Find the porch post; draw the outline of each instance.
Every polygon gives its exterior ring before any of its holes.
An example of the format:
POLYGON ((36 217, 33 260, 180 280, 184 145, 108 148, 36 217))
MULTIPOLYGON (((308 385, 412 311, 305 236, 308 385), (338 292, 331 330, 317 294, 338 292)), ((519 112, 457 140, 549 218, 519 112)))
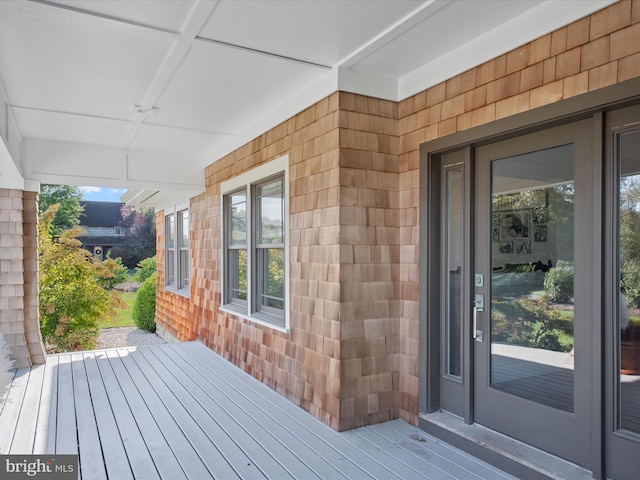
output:
POLYGON ((39 328, 38 289, 38 240, 37 225, 38 219, 37 192, 0 188, 0 329, 10 350, 15 369, 45 363, 46 356, 39 328))

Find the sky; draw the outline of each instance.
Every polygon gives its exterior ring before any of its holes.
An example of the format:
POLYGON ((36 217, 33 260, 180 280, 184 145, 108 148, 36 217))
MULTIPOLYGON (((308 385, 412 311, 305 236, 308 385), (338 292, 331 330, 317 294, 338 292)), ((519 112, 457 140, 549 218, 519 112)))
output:
POLYGON ((100 187, 84 186, 80 186, 79 189, 82 193, 83 200, 88 201, 101 201, 120 202, 120 197, 127 189, 100 187))

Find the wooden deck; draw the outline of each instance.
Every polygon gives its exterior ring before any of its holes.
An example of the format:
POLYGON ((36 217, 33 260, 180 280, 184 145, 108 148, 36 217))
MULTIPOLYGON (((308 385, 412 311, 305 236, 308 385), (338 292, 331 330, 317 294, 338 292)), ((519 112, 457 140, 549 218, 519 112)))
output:
POLYGON ((340 433, 334 431, 198 342, 115 349, 49 356, 47 365, 17 370, 13 383, 0 404, 0 454, 79 454, 81 479, 188 479, 203 480, 212 478, 335 479, 483 479, 500 480, 512 477, 436 439, 400 420, 340 433))

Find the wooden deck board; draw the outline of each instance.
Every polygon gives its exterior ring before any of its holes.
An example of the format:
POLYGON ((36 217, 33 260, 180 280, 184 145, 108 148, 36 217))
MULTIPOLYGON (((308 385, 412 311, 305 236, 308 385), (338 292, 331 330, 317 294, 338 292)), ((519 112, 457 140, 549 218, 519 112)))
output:
POLYGON ((0 424, 2 427, 3 435, 0 439, 0 453, 5 454, 9 453, 12 444, 25 395, 30 374, 30 368, 22 368, 16 370, 13 381, 10 386, 7 393, 2 412, 0 415, 0 424))
MULTIPOLYGON (((206 369, 208 375, 215 379, 215 383, 227 385, 222 390, 232 392, 234 402, 238 395, 243 394, 254 405, 250 408, 252 412, 263 411, 280 418, 287 417, 292 421, 287 422, 287 427, 292 434, 296 435, 296 442, 304 441, 312 447, 317 454, 333 464, 335 468, 350 478, 356 478, 377 477, 368 474, 367 469, 371 463, 370 459, 358 456, 360 452, 355 449, 349 449, 345 442, 341 442, 338 434, 324 425, 304 411, 279 395, 273 395, 272 390, 218 356, 212 357, 207 354, 206 350, 199 348, 198 344, 194 344, 193 348, 176 350, 177 355, 184 355, 188 361, 198 362, 200 366, 198 370, 206 369)), ((388 470, 384 469, 380 474, 390 474, 388 470)))
POLYGON ((150 363, 138 351, 132 351, 128 354, 136 363, 142 372, 150 381, 151 385, 166 406, 168 410, 202 460, 206 465, 210 475, 214 478, 227 479, 240 478, 217 448, 215 444, 202 429, 197 420, 193 418, 189 412, 175 395, 171 387, 165 383, 166 375, 160 376, 154 365, 150 363))
POLYGON ((57 408, 57 386, 58 356, 51 356, 46 362, 41 393, 41 398, 38 411, 38 417, 35 434, 33 452, 35 454, 47 454, 55 452, 56 420, 57 416, 51 412, 56 412, 57 408))
MULTIPOLYGON (((7 397, 10 390, 10 385, 7 385, 5 389, 1 392, 0 397, 0 415, 2 415, 6 402, 7 397)), ((15 378, 16 371, 17 370, 13 369, 9 371, 10 375, 9 383, 10 382, 15 378)))
MULTIPOLYGON (((266 451, 264 446, 258 439, 254 432, 250 432, 233 418, 233 407, 237 405, 214 394, 207 393, 206 386, 197 386, 196 379, 206 384, 206 380, 202 374, 196 370, 188 373, 190 379, 183 379, 185 387, 193 394, 197 392, 202 394, 197 396, 202 407, 212 415, 226 435, 233 437, 234 442, 250 457, 254 464, 267 478, 290 479, 295 478, 266 451)), ((154 354, 161 357, 165 363, 169 360, 168 352, 154 349, 154 354)), ((176 368, 189 367, 180 356, 176 362, 176 368)))
POLYGON ((114 408, 119 408, 112 404, 109 398, 109 394, 114 387, 106 383, 104 372, 100 370, 98 360, 95 355, 87 353, 83 356, 89 382, 94 411, 96 415, 95 419, 101 433, 102 449, 107 473, 110 478, 121 478, 125 480, 133 477, 122 438, 114 414, 114 408))
MULTIPOLYGON (((151 385, 148 378, 139 369, 127 350, 117 351, 111 351, 105 352, 119 377, 130 378, 131 382, 124 391, 138 393, 144 405, 139 405, 142 411, 146 409, 155 422, 159 429, 154 433, 148 431, 148 437, 154 437, 160 433, 179 463, 184 473, 187 478, 209 478, 211 474, 202 460, 161 399, 151 385), (131 389, 131 383, 136 387, 131 389)), ((158 442, 161 440, 149 438, 148 442, 158 442)))
POLYGON ((159 371, 165 372, 163 379, 167 386, 173 393, 180 404, 197 422, 198 426, 215 447, 225 461, 235 472, 241 478, 253 479, 258 478, 264 478, 264 474, 257 470, 253 461, 242 449, 220 426, 211 415, 217 416, 220 412, 212 405, 214 409, 210 414, 207 410, 195 397, 196 395, 200 398, 204 396, 202 391, 198 385, 188 380, 188 376, 181 370, 174 368, 169 360, 164 363, 148 349, 144 349, 131 354, 135 357, 142 356, 159 371))
POLYGON ((78 437, 76 423, 76 409, 72 374, 71 359, 70 355, 60 355, 58 367, 58 390, 55 452, 57 454, 78 454, 78 437))
POLYGON ((323 455, 327 458, 334 457, 337 468, 346 473, 353 470, 353 478, 382 478, 393 477, 392 472, 383 465, 375 461, 363 452, 341 438, 340 434, 329 428, 300 408, 293 405, 285 398, 280 395, 273 395, 273 391, 244 372, 218 356, 211 357, 207 354, 206 347, 194 343, 193 348, 180 350, 180 354, 188 354, 203 361, 203 365, 208 366, 212 374, 218 376, 219 380, 226 383, 227 387, 239 391, 245 391, 249 388, 249 395, 258 407, 270 411, 276 415, 290 418, 293 422, 288 423, 288 428, 295 429, 298 433, 300 438, 310 441, 317 439, 324 447, 323 455))
MULTIPOLYGON (((294 478, 310 478, 319 477, 318 472, 329 474, 334 478, 346 478, 338 471, 334 469, 315 451, 311 449, 303 442, 293 436, 289 428, 286 428, 280 423, 250 403, 246 396, 239 392, 234 392, 232 398, 219 387, 219 383, 209 383, 209 387, 206 391, 209 395, 213 395, 217 400, 231 415, 238 427, 247 429, 254 434, 260 434, 260 442, 264 448, 274 450, 287 449, 292 453, 287 458, 286 468, 294 478)), ((203 383, 208 381, 201 376, 203 383)), ((153 351, 160 352, 161 348, 153 351)))
MULTIPOLYGON (((84 479, 93 480, 103 480, 107 479, 98 429, 98 424, 94 410, 82 353, 71 355, 71 362, 74 390, 76 422, 78 436, 81 472, 84 479), (84 470, 83 466, 90 466, 84 470)), ((109 412, 101 412, 101 417, 109 414, 109 412)))
POLYGON ((16 430, 9 453, 16 451, 22 451, 32 449, 34 444, 38 410, 41 396, 42 383, 45 367, 41 365, 31 369, 27 383, 20 411, 20 415, 17 421, 25 427, 16 430))
POLYGON ((157 468, 161 478, 165 478, 173 480, 178 480, 187 478, 181 466, 162 433, 148 407, 125 368, 117 352, 107 352, 107 356, 123 392, 127 392, 127 402, 134 415, 136 423, 148 450, 157 468))
POLYGON ((17 372, 0 408, 0 445, 14 453, 80 453, 81 479, 128 479, 199 480, 232 478, 289 480, 293 478, 424 479, 506 480, 513 478, 399 420, 339 434, 198 342, 51 355, 47 365, 17 372))
POLYGON ((452 447, 439 439, 425 435, 425 432, 400 420, 396 420, 364 428, 374 431, 388 442, 392 442, 419 457, 425 462, 432 464, 457 479, 472 479, 476 480, 484 478, 501 479, 512 478, 499 470, 478 460, 466 453, 452 447))
POLYGON ((108 403, 105 407, 110 409, 126 452, 126 457, 122 461, 128 460, 134 478, 155 480, 160 478, 150 453, 136 421, 135 417, 130 408, 125 395, 108 361, 99 363, 98 368, 108 396, 108 403))

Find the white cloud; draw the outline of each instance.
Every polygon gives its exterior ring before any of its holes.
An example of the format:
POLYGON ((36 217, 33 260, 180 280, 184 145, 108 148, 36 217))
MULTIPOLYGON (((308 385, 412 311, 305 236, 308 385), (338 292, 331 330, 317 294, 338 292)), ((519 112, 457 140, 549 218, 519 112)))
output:
POLYGON ((102 191, 102 187, 84 186, 79 186, 78 188, 83 194, 92 193, 98 193, 102 191))

